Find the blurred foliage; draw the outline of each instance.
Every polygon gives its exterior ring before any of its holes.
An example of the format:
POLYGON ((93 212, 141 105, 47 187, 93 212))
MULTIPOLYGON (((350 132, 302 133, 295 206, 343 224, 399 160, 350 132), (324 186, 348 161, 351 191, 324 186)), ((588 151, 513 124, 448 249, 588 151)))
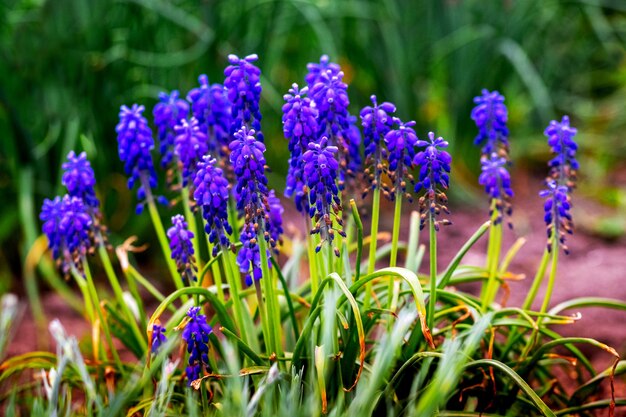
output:
MULTIPOLYGON (((372 93, 397 104, 401 118, 418 120, 418 135, 434 129, 452 142, 456 155, 468 155, 456 165, 456 181, 471 183, 478 166, 477 151, 470 150, 475 129, 469 118, 472 99, 483 88, 498 89, 508 98, 514 157, 526 156, 543 164, 548 156, 535 151, 549 119, 567 112, 580 129, 585 173, 599 195, 607 188, 614 190, 626 173, 613 169, 626 152, 621 133, 626 123, 623 105, 626 94, 626 62, 623 55, 626 38, 626 2, 618 0, 491 0, 424 0, 418 1, 330 0, 200 1, 178 0, 91 0, 0 0, 0 191, 3 203, 0 207, 0 264, 5 266, 0 275, 8 276, 8 265, 18 277, 23 260, 39 232, 36 215, 43 199, 60 192, 60 164, 70 149, 85 150, 93 162, 113 236, 124 227, 127 235, 143 229, 146 219, 131 217, 134 196, 125 189, 125 178, 118 158, 114 129, 120 104, 142 102, 149 116, 159 90, 179 89, 184 94, 197 83, 198 74, 207 73, 213 82, 221 82, 227 54, 258 53, 265 80, 262 108, 274 185, 281 188, 280 180, 286 169, 287 146, 281 135, 280 120, 281 97, 293 81, 302 83, 306 64, 326 52, 344 67, 355 115, 372 93)), ((624 197, 612 202, 624 207, 624 197)))

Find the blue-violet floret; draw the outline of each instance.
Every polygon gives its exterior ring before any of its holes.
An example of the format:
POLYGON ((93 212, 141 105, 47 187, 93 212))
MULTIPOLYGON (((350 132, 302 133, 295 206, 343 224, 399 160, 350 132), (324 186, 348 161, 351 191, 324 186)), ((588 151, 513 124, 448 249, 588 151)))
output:
POLYGON ((209 336, 212 331, 212 327, 207 323, 207 319, 204 314, 200 314, 201 307, 191 307, 187 313, 188 321, 182 333, 182 338, 187 345, 187 351, 189 354, 188 366, 186 368, 187 377, 189 381, 189 385, 200 378, 205 371, 210 372, 208 356, 209 348, 209 336))
POLYGON ((195 262, 194 250, 192 240, 194 237, 194 233, 190 231, 184 217, 180 214, 172 217, 172 227, 168 229, 167 234, 170 243, 171 257, 176 263, 177 269, 183 279, 188 282, 192 280, 196 281, 196 275, 197 269, 195 262))

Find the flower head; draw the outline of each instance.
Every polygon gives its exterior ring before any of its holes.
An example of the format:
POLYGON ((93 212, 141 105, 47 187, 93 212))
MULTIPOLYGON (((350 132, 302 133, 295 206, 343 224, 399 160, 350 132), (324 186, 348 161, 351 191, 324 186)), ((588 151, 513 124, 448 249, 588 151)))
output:
MULTIPOLYGON (((304 166, 303 170, 309 192, 309 200, 310 206, 309 215, 317 223, 311 233, 319 233, 322 239, 322 244, 325 240, 331 245, 333 241, 335 232, 333 225, 334 221, 341 227, 343 223, 340 214, 342 210, 338 187, 336 183, 339 169, 339 164, 335 155, 338 151, 336 146, 329 145, 327 137, 323 137, 317 142, 309 143, 308 149, 303 156, 304 166)), ((343 230, 339 229, 339 235, 345 236, 343 230)), ((316 249, 317 252, 321 249, 321 243, 316 249)), ((335 247, 335 252, 338 257, 338 251, 335 247)))
POLYGON ((424 228, 427 217, 434 222, 435 229, 438 230, 440 224, 446 225, 451 223, 446 219, 440 221, 436 220, 436 216, 442 211, 449 215, 447 207, 447 198, 445 194, 449 184, 449 178, 450 166, 452 159, 449 153, 441 149, 448 147, 448 142, 444 141, 442 137, 435 138, 433 131, 428 133, 429 141, 417 140, 417 147, 424 147, 424 149, 416 154, 413 161, 415 165, 419 166, 419 176, 418 181, 415 186, 416 193, 424 189, 424 194, 419 200, 421 216, 420 228, 424 228))
POLYGON ((549 180, 547 184, 547 189, 541 191, 539 195, 545 199, 544 208, 545 213, 544 218, 547 228, 548 241, 547 246, 548 251, 551 251, 553 239, 557 239, 555 244, 559 244, 567 255, 569 253, 569 249, 565 243, 566 234, 573 234, 573 219, 570 212, 571 206, 568 186, 564 185, 560 185, 554 180, 549 180))
POLYGON ((475 139, 474 144, 482 147, 482 152, 483 156, 488 157, 494 152, 508 159, 509 144, 508 140, 509 132, 507 125, 508 113, 504 100, 504 96, 500 95, 498 91, 489 92, 487 89, 483 89, 481 95, 474 98, 476 105, 472 111, 471 116, 479 130, 478 134, 475 139))
POLYGON ((187 351, 189 355, 188 365, 186 369, 187 377, 189 381, 189 386, 194 381, 201 378, 201 374, 205 371, 209 372, 209 362, 208 358, 209 346, 209 336, 212 331, 211 327, 207 322, 206 316, 200 313, 201 307, 191 307, 187 313, 188 321, 181 336, 187 345, 187 351))
POLYGON ((339 172, 339 186, 343 189, 346 178, 352 175, 357 171, 360 164, 360 136, 354 135, 354 131, 351 126, 356 120, 351 118, 348 112, 349 99, 347 92, 347 85, 343 81, 343 71, 336 72, 328 68, 325 72, 320 72, 318 81, 310 89, 311 95, 319 112, 318 121, 318 137, 326 136, 330 144, 338 149, 338 160, 341 168, 339 172))
POLYGON ((47 238, 54 258, 61 266, 63 271, 66 275, 73 267, 82 271, 82 261, 92 245, 91 236, 91 228, 92 220, 82 199, 66 195, 61 198, 57 196, 53 200, 45 199, 39 218, 43 221, 42 229, 47 238))
POLYGON ((192 242, 194 236, 193 232, 189 231, 184 216, 180 215, 176 215, 172 217, 172 227, 168 229, 167 234, 170 242, 171 258, 175 260, 178 271, 184 279, 189 281, 196 280, 196 276, 197 268, 195 264, 194 248, 192 242))
POLYGON ((262 89, 260 82, 260 69, 253 64, 258 58, 257 54, 249 55, 243 58, 230 54, 228 58, 230 65, 226 68, 224 73, 226 78, 224 84, 227 90, 229 100, 232 104, 232 117, 230 133, 233 134, 245 126, 249 129, 254 129, 257 133, 257 137, 259 141, 263 142, 263 135, 260 130, 261 115, 259 107, 260 97, 262 89))
POLYGON ((511 185, 511 178, 507 168, 508 161, 503 157, 498 156, 496 153, 492 153, 489 159, 483 158, 481 162, 482 166, 482 172, 479 178, 479 184, 485 186, 485 191, 495 203, 494 208, 498 213, 495 219, 495 225, 501 222, 504 214, 511 215, 512 211, 511 199, 514 194, 511 185))
POLYGON ((121 161, 124 162, 125 171, 130 177, 128 180, 128 188, 132 189, 137 181, 140 183, 137 192, 138 198, 140 202, 137 206, 137 212, 140 213, 143 208, 143 201, 152 188, 157 187, 157 178, 152 159, 151 152, 154 146, 154 142, 152 136, 152 132, 149 127, 145 118, 142 114, 145 108, 136 104, 129 108, 124 105, 121 108, 119 115, 120 120, 116 128, 118 143, 118 150, 121 161))
MULTIPOLYGON (((236 260, 240 270, 245 276, 245 282, 247 286, 252 285, 254 281, 259 281, 262 277, 262 273, 260 249, 257 241, 258 237, 257 230, 252 223, 245 223, 240 233, 240 239, 242 246, 238 252, 236 260)), ((267 256, 269 260, 270 255, 269 250, 267 250, 267 256)), ((271 263, 268 262, 268 267, 271 267, 271 263)))
POLYGON ((174 90, 169 94, 163 92, 159 93, 159 101, 155 106, 153 110, 154 122, 157 128, 159 143, 159 149, 161 156, 161 166, 166 167, 172 161, 175 136, 174 128, 182 118, 186 118, 189 112, 189 104, 184 99, 180 98, 178 90, 174 90))
POLYGON ((237 181, 235 189, 238 196, 237 208, 245 214, 245 221, 260 224, 265 220, 265 216, 267 212, 267 198, 268 192, 267 183, 267 179, 265 175, 265 160, 264 153, 266 149, 264 144, 257 139, 255 130, 248 130, 245 126, 235 133, 234 138, 230 145, 230 160, 234 170, 237 181))
POLYGON ((227 207, 229 196, 229 191, 228 182, 225 177, 222 170, 216 166, 216 160, 209 155, 205 155, 201 161, 197 164, 197 169, 194 180, 194 198, 196 202, 202 209, 202 214, 206 222, 205 230, 209 237, 209 241, 214 244, 213 251, 213 256, 216 256, 220 248, 226 248, 230 246, 229 238, 226 235, 232 234, 232 229, 228 221, 228 211, 227 207))
POLYGON ((165 335, 165 331, 166 331, 165 327, 161 326, 157 324, 153 324, 152 335, 151 351, 153 354, 157 354, 161 346, 167 342, 167 338, 165 335))
POLYGON ((182 167, 182 172, 183 187, 187 186, 190 180, 195 173, 196 165, 208 151, 207 140, 207 136, 200 130, 197 118, 193 117, 188 121, 185 119, 180 120, 180 124, 175 126, 176 137, 175 142, 175 152, 182 167))
POLYGON ((289 168, 287 176, 287 183, 284 196, 289 197, 295 195, 295 201, 297 210, 301 212, 308 211, 308 207, 306 193, 302 176, 302 171, 303 167, 302 156, 307 149, 310 142, 314 141, 317 137, 318 126, 317 121, 318 112, 314 104, 310 98, 306 97, 309 91, 307 86, 300 90, 297 84, 293 84, 288 94, 284 95, 283 115, 282 119, 284 136, 289 140, 289 148, 291 155, 289 161, 289 168))
POLYGON ((231 104, 228 98, 226 90, 222 84, 209 84, 207 75, 200 75, 198 79, 200 86, 191 90, 188 94, 187 99, 191 104, 193 116, 198 120, 201 131, 207 135, 208 141, 208 151, 212 154, 226 157, 228 152, 228 145, 230 138, 230 130, 232 121, 231 116, 231 104))
POLYGON ((85 205, 94 210, 98 210, 99 205, 99 201, 95 193, 95 175, 90 163, 87 159, 85 151, 81 153, 77 156, 74 151, 70 151, 67 157, 67 161, 62 164, 62 183, 67 189, 70 196, 78 197, 82 199, 85 205))
POLYGON ((307 68, 308 72, 306 76, 305 75, 305 80, 310 88, 318 82, 320 81, 321 76, 329 71, 333 75, 337 75, 341 70, 339 65, 330 61, 328 55, 322 55, 319 63, 311 63, 307 64, 307 68))
MULTIPOLYGON (((387 172, 386 160, 387 156, 387 150, 384 138, 386 134, 390 131, 393 125, 393 117, 390 115, 396 111, 395 105, 386 101, 378 105, 376 95, 370 97, 373 106, 366 106, 360 111, 361 124, 363 128, 363 140, 365 152, 365 163, 367 167, 365 170, 365 174, 373 189, 382 186, 381 179, 383 173, 387 172)), ((363 192, 364 196, 368 193, 367 187, 363 192)))
POLYGON ((415 148, 418 142, 418 138, 413 128, 416 122, 412 121, 404 123, 398 118, 394 118, 394 123, 397 124, 397 128, 388 131, 384 138, 388 151, 388 169, 390 178, 393 184, 390 190, 385 190, 385 194, 392 200, 398 195, 406 194, 407 200, 412 201, 411 195, 406 192, 406 186, 407 180, 413 183, 413 178, 409 171, 412 166, 415 155, 415 148))
POLYGON ((560 123, 555 120, 551 121, 544 133, 548 138, 548 143, 552 150, 554 157, 549 161, 550 171, 550 178, 556 180, 559 185, 566 185, 570 191, 575 187, 576 175, 576 171, 580 168, 576 157, 578 146, 574 139, 577 129, 570 126, 568 116, 563 116, 562 120, 560 123))

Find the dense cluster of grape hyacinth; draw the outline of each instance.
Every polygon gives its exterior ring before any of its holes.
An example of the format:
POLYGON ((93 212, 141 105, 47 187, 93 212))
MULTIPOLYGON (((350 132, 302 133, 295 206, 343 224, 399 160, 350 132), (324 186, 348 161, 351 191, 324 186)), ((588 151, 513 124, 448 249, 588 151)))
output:
POLYGON ((549 161, 550 171, 550 178, 554 179, 560 185, 566 185, 570 192, 575 187, 576 177, 576 171, 580 168, 576 156, 578 146, 574 139, 577 129, 570 126, 569 117, 563 116, 561 122, 554 120, 550 122, 544 133, 548 138, 548 144, 551 148, 555 156, 549 161))
POLYGON ((504 97, 497 91, 491 92, 484 88, 481 95, 474 98, 476 104, 471 113, 471 117, 475 122, 479 132, 475 139, 474 144, 482 147, 482 156, 488 158, 492 153, 496 153, 500 156, 505 157, 508 161, 509 143, 509 131, 507 126, 508 112, 504 101, 504 97))
POLYGON ((442 210, 445 214, 449 214, 447 207, 447 198, 445 192, 447 190, 449 183, 450 166, 452 159, 449 153, 441 149, 448 147, 448 143, 441 137, 435 137, 434 132, 428 132, 429 141, 417 140, 417 147, 424 147, 426 148, 416 154, 413 161, 415 165, 419 166, 419 178, 415 185, 415 192, 417 193, 424 189, 424 195, 419 198, 420 215, 420 228, 424 227, 428 217, 434 224, 435 230, 439 230, 440 224, 446 225, 451 223, 447 219, 439 220, 435 220, 442 210))
POLYGON ((230 133, 234 134, 244 126, 257 132, 257 139, 263 143, 263 135, 261 131, 261 115, 259 105, 262 88, 260 82, 260 78, 261 70, 252 63, 258 60, 258 56, 255 54, 240 58, 235 55, 229 55, 228 58, 230 65, 224 71, 225 79, 224 85, 227 90, 229 100, 232 106, 231 113, 232 117, 230 133))
POLYGON ((560 185, 554 180, 549 180, 547 184, 547 189, 541 191, 539 195, 545 199, 544 210, 545 212, 544 219, 547 229, 548 240, 547 247, 548 251, 552 251, 552 239, 557 239, 557 243, 561 246, 566 254, 569 254, 569 249, 565 243, 566 234, 573 234, 573 220, 570 212, 571 206, 567 185, 560 185))
POLYGON ((176 89, 169 94, 163 92, 159 93, 159 101, 153 109, 154 124, 157 128, 159 143, 159 151, 161 155, 161 166, 165 167, 169 165, 173 157, 173 153, 175 137, 175 127, 181 119, 186 118, 189 112, 189 105, 187 101, 179 97, 179 93, 176 89))
POLYGON ((201 307, 191 307, 187 313, 188 321, 182 333, 182 338, 187 345, 187 351, 189 354, 188 365, 186 369, 187 376, 190 386, 194 380, 200 379, 204 371, 210 372, 208 359, 209 345, 209 336, 212 331, 211 327, 207 322, 206 316, 200 313, 201 307))
POLYGON ((385 135, 385 140, 388 150, 388 164, 389 175, 392 182, 392 186, 388 193, 385 189, 385 194, 388 198, 393 199, 398 195, 404 195, 410 201, 412 201, 412 196, 406 192, 406 185, 407 181, 413 182, 413 178, 409 171, 413 164, 413 160, 416 156, 415 149, 418 143, 418 138, 413 128, 416 122, 412 121, 404 123, 399 118, 394 118, 394 123, 398 126, 390 131, 385 135))
POLYGON ((265 173, 265 145, 257 139, 255 130, 250 130, 244 126, 234 134, 234 138, 230 144, 230 160, 234 170, 237 182, 235 188, 236 195, 238 196, 237 207, 244 215, 245 222, 263 224, 267 213, 267 197, 268 193, 267 180, 265 173))
MULTIPOLYGON (((365 177, 372 189, 381 188, 385 187, 381 180, 382 175, 387 172, 387 150, 385 142, 385 137, 392 128, 393 124, 393 117, 391 114, 396 111, 396 107, 392 103, 386 102, 378 104, 376 96, 372 95, 370 98, 372 102, 372 106, 366 106, 360 111, 361 124, 363 128, 363 138, 365 162, 365 177)), ((364 198, 369 191, 369 187, 364 189, 363 194, 364 198)))
POLYGON ((157 354, 161 346, 167 342, 167 339, 165 335, 165 331, 166 331, 165 327, 161 326, 157 324, 153 324, 152 332, 152 336, 151 351, 153 354, 157 354))
POLYGON ((171 254, 171 258, 175 261, 177 268, 183 279, 189 282, 196 279, 197 268, 195 264, 194 248, 192 242, 194 235, 188 228, 187 223, 183 215, 176 215, 172 217, 172 227, 168 229, 167 234, 170 244, 171 254))
MULTIPOLYGON (((154 144, 152 133, 145 118, 142 114, 145 108, 136 104, 129 108, 123 104, 119 114, 119 122, 116 127, 119 157, 124 164, 126 174, 131 176, 128 180, 128 188, 131 190, 138 181, 139 185, 137 193, 139 201, 136 209, 137 213, 141 213, 146 198, 151 189, 157 186, 157 178, 151 154, 154 144)), ((163 198, 159 200, 163 203, 163 198)))
POLYGON ((67 275, 73 267, 82 271, 82 261, 92 246, 91 231, 92 220, 82 199, 66 195, 62 198, 57 196, 53 200, 45 199, 39 216, 43 223, 42 230, 47 237, 54 259, 60 264, 63 272, 67 275))
POLYGON ((298 211, 308 213, 308 202, 304 185, 302 156, 307 149, 309 143, 317 139, 318 126, 317 121, 318 112, 313 102, 307 95, 309 90, 307 86, 300 90, 295 82, 288 94, 284 95, 285 103, 282 108, 283 114, 282 118, 284 135, 289 141, 290 158, 285 191, 285 196, 290 197, 294 196, 295 204, 298 211))
POLYGON ((176 125, 175 130, 176 134, 175 145, 175 152, 181 167, 182 186, 186 187, 194 174, 197 164, 208 151, 207 140, 206 134, 201 131, 198 124, 198 120, 193 116, 189 121, 185 119, 180 120, 180 124, 176 125))
POLYGON ((209 155, 205 155, 202 160, 197 165, 197 169, 194 180, 194 198, 198 206, 201 206, 203 218, 206 220, 205 230, 208 235, 210 243, 214 244, 212 255, 216 256, 220 248, 226 248, 230 246, 230 242, 227 236, 233 232, 228 220, 228 214, 229 184, 223 173, 222 169, 216 167, 216 160, 209 155))
MULTIPOLYGON (((337 184, 339 165, 335 155, 338 151, 337 147, 328 144, 328 139, 324 136, 317 142, 313 142, 308 145, 308 149, 303 156, 304 164, 304 177, 309 190, 309 201, 310 205, 309 216, 314 219, 315 225, 311 232, 313 234, 321 234, 321 243, 315 248, 318 253, 322 245, 326 240, 332 247, 335 231, 333 226, 334 220, 340 227, 343 225, 340 213, 342 209, 337 184)), ((337 229, 340 235, 345 236, 343 229, 337 229)), ((334 247, 335 254, 339 257, 339 251, 334 247)))
MULTIPOLYGON (((508 163, 504 157, 499 156, 495 153, 492 153, 490 158, 483 158, 481 162, 482 168, 482 172, 479 178, 479 184, 485 187, 485 192, 491 197, 493 204, 492 210, 496 211, 494 223, 499 224, 502 220, 504 214, 510 216, 512 213, 511 199, 514 194, 511 185, 511 177, 506 167, 508 163)), ((492 216, 494 213, 490 213, 492 216)))
POLYGON ((338 160, 341 168, 339 172, 339 184, 342 189, 347 177, 358 171, 360 164, 360 135, 356 135, 351 125, 357 121, 348 114, 349 98, 347 92, 347 84, 343 82, 343 72, 338 72, 328 69, 315 74, 318 81, 308 88, 319 113, 318 118, 318 137, 326 136, 330 144, 338 148, 338 160))
POLYGON ((191 90, 188 94, 187 99, 191 104, 192 114, 198 120, 201 131, 207 135, 208 143, 208 150, 212 155, 223 158, 228 155, 228 145, 230 138, 230 131, 232 122, 231 115, 231 104, 228 98, 227 93, 223 85, 218 83, 210 84, 206 75, 201 75, 198 79, 200 86, 191 90))

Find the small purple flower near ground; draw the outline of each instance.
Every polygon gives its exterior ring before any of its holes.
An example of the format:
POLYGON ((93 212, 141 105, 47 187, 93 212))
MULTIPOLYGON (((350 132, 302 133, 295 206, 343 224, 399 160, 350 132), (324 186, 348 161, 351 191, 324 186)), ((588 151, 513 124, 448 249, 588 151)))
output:
POLYGON ((212 331, 212 327, 207 322, 206 316, 200 313, 201 307, 191 307, 187 314, 189 319, 182 333, 182 338, 187 345, 187 351, 189 354, 188 366, 186 368, 186 372, 189 384, 201 377, 204 371, 209 371, 209 362, 208 358, 209 346, 209 336, 212 331))

